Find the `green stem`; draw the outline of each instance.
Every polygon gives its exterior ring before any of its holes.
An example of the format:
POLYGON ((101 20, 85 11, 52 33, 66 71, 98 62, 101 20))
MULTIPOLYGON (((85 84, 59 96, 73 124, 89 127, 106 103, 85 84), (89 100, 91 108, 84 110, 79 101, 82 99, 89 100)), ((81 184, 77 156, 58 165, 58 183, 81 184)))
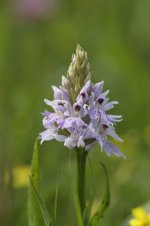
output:
POLYGON ((86 182, 86 160, 87 152, 84 152, 86 151, 82 149, 78 149, 77 151, 76 149, 77 157, 77 185, 79 201, 82 215, 83 215, 83 212, 85 208, 85 198, 86 182))

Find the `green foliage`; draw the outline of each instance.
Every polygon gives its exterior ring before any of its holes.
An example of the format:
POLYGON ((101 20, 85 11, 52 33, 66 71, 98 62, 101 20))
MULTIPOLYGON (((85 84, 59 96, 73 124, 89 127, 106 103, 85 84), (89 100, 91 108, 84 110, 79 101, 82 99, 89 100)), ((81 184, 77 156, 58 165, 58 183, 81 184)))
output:
POLYGON ((105 173, 106 179, 105 191, 103 196, 102 201, 100 205, 97 210, 92 217, 91 222, 90 220, 89 226, 99 226, 101 222, 101 221, 104 217, 104 214, 106 210, 107 209, 110 202, 110 193, 109 182, 108 173, 106 168, 104 164, 101 161, 101 165, 103 168, 105 173))
POLYGON ((34 193, 35 193, 35 188, 36 186, 38 190, 39 188, 39 162, 38 145, 38 139, 35 141, 33 154, 31 166, 30 178, 31 178, 29 183, 28 200, 28 214, 29 226, 41 226, 41 212, 39 208, 37 200, 34 193))
POLYGON ((89 225, 91 216, 91 212, 94 196, 93 198, 93 194, 90 198, 90 199, 84 211, 83 217, 84 225, 87 226, 89 225))
MULTIPOLYGON (((62 1, 56 0, 57 3, 47 18, 41 21, 21 19, 15 14, 14 5, 11 9, 11 1, 2 0, 0 4, 0 102, 0 116, 1 120, 0 129, 0 226, 27 226, 26 208, 27 192, 27 186, 13 188, 13 169, 18 166, 30 165, 33 145, 36 135, 43 130, 41 113, 45 108, 43 99, 52 97, 51 85, 59 85, 61 81, 61 74, 66 75, 68 65, 71 59, 71 55, 78 42, 88 53, 91 68, 93 82, 105 81, 104 89, 110 89, 110 100, 119 100, 119 105, 111 113, 122 114, 124 119, 116 129, 118 133, 125 141, 119 147, 127 156, 127 160, 106 157, 97 147, 89 154, 93 167, 93 177, 88 177, 87 185, 89 190, 94 186, 97 198, 102 191, 105 179, 99 168, 99 160, 106 162, 109 173, 111 195, 111 205, 103 221, 103 225, 111 225, 120 226, 122 221, 129 215, 132 208, 141 205, 149 200, 150 179, 149 181, 150 169, 149 163, 150 155, 150 107, 149 103, 150 91, 149 87, 150 81, 150 60, 150 1, 110 0, 102 1, 92 0, 81 1, 77 0, 62 1)), ((59 202, 57 208, 57 224, 64 226, 67 218, 68 225, 75 226, 74 211, 71 196, 72 192, 68 183, 70 179, 70 172, 75 172, 75 158, 71 162, 71 168, 68 167, 68 152, 62 144, 51 141, 42 145, 40 158, 41 172, 41 189, 47 208, 52 209, 51 204, 55 199, 56 182, 58 167, 63 173, 59 185, 59 202)), ((90 171, 89 164, 86 169, 90 171)))
MULTIPOLYGON (((44 219, 45 225, 46 226, 52 226, 53 224, 51 217, 49 215, 48 211, 42 198, 36 188, 33 182, 32 177, 30 179, 30 185, 32 188, 34 192, 36 198, 41 209, 42 214, 44 219)), ((31 217, 36 216, 37 216, 38 212, 37 214, 36 208, 34 211, 34 215, 31 217)), ((38 220, 37 222, 37 226, 39 224, 38 220)), ((35 207, 36 206, 32 207, 35 208, 35 207)))
POLYGON ((29 185, 29 189, 28 206, 28 213, 29 226, 41 226, 41 218, 40 220, 41 212, 45 223, 45 226, 51 226, 53 225, 52 220, 49 215, 48 211, 42 198, 38 191, 39 189, 39 162, 38 143, 38 138, 35 142, 34 146, 34 150, 32 159, 31 168, 31 172, 29 185), (39 212, 39 208, 40 206, 40 210, 39 212))
POLYGON ((60 173, 60 171, 58 171, 57 182, 56 187, 55 196, 54 209, 54 222, 56 222, 57 212, 58 198, 58 188, 60 173))

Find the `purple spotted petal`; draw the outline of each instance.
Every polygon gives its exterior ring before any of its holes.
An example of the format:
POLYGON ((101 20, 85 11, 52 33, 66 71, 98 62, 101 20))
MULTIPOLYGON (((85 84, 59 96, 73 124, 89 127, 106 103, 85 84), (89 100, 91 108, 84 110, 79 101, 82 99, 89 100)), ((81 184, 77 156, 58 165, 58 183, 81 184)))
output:
POLYGON ((64 77, 62 79, 62 85, 58 88, 55 86, 52 87, 54 92, 54 100, 52 101, 46 99, 44 100, 47 105, 53 108, 52 112, 47 110, 43 113, 43 124, 45 131, 40 134, 41 142, 54 139, 61 142, 64 142, 64 145, 71 149, 79 147, 82 147, 85 151, 89 151, 94 145, 99 144, 101 148, 105 150, 106 154, 109 156, 112 154, 116 156, 121 156, 125 158, 125 155, 119 151, 117 147, 108 141, 108 137, 110 136, 121 143, 122 140, 117 134, 115 130, 116 123, 122 120, 122 116, 116 115, 111 115, 106 113, 115 106, 114 105, 119 102, 115 101, 109 102, 109 98, 107 96, 109 91, 102 92, 104 83, 103 81, 94 85, 88 80, 77 96, 76 101, 72 104, 70 94, 68 91, 70 86, 70 81, 64 77), (66 135, 67 136, 61 135, 63 129, 66 135))
POLYGON ((60 126, 64 123, 64 119, 65 120, 63 116, 59 116, 54 113, 51 113, 48 117, 44 117, 43 120, 43 124, 45 128, 49 128, 51 126, 55 123, 57 123, 58 126, 60 126))

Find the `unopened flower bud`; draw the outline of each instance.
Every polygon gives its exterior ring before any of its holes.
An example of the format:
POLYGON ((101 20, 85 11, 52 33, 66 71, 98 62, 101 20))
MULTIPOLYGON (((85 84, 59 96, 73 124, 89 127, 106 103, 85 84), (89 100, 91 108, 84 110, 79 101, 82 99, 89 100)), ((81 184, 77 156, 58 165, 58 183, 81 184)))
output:
POLYGON ((71 85, 68 79, 64 76, 62 76, 62 85, 65 89, 69 90, 67 89, 70 89, 71 85))
POLYGON ((91 78, 90 65, 88 61, 87 53, 78 45, 77 46, 76 53, 72 56, 72 60, 68 70, 67 76, 69 81, 70 81, 71 86, 70 89, 70 93, 72 101, 74 103, 77 96, 81 89, 85 84, 91 78))

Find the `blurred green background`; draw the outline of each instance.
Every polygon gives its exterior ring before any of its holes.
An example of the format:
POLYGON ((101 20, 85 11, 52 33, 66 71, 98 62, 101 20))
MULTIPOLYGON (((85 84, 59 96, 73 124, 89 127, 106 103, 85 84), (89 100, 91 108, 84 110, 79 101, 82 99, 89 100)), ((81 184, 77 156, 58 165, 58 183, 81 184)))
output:
MULTIPOLYGON (((109 171, 111 191, 111 204, 102 225, 110 225, 119 226, 130 212, 132 208, 141 205, 150 199, 150 120, 150 106, 149 102, 150 92, 150 0, 128 0, 85 0, 40 0, 0 0, 0 127, 0 226, 27 226, 27 174, 32 155, 34 141, 39 132, 43 130, 41 112, 45 110, 44 98, 52 98, 51 84, 59 85, 61 81, 61 75, 65 75, 70 62, 72 53, 74 53, 78 42, 87 52, 92 68, 93 75, 92 82, 105 81, 105 90, 110 88, 110 99, 119 101, 119 105, 114 109, 112 113, 122 114, 125 120, 117 126, 117 131, 125 142, 119 145, 120 149, 126 154, 127 160, 112 157, 108 158, 105 153, 101 153, 98 146, 93 149, 89 155, 93 168, 92 172, 88 162, 87 196, 94 188, 95 200, 94 207, 95 209, 99 199, 103 193, 105 180, 103 171, 98 163, 103 160, 109 171)), ((76 226, 76 219, 70 182, 70 178, 75 177, 76 164, 74 154, 69 152, 62 144, 52 141, 43 144, 40 149, 41 192, 49 209, 52 210, 58 171, 60 168, 61 174, 59 185, 58 218, 57 225, 76 226)))

